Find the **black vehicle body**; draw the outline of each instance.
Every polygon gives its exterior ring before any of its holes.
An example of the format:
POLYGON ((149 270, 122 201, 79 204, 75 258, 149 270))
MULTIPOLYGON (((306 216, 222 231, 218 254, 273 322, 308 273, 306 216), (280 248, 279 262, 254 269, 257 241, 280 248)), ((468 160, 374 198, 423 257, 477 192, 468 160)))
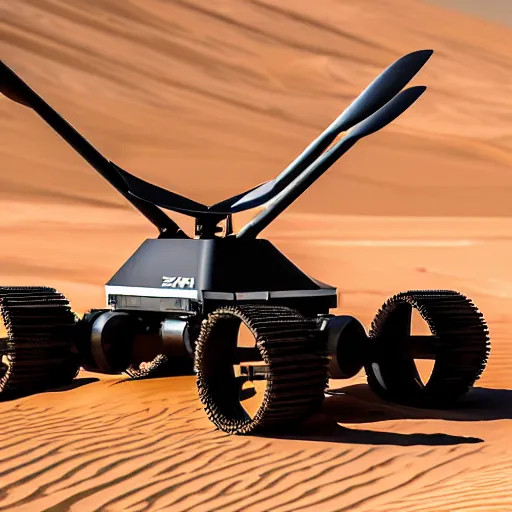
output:
POLYGON ((209 314, 221 304, 265 303, 290 306, 297 309, 306 315, 327 314, 331 308, 337 308, 337 288, 319 282, 305 274, 281 253, 271 242, 262 239, 240 240, 233 237, 203 240, 169 239, 147 239, 106 284, 107 304, 116 309, 168 312, 209 314))

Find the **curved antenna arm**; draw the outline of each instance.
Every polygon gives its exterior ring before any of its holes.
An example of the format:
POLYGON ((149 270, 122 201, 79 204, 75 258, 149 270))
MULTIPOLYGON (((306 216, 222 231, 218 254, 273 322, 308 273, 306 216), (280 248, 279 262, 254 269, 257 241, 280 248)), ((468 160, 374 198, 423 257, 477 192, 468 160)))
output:
POLYGON ((103 177, 153 224, 157 227, 161 234, 168 236, 186 236, 177 224, 155 205, 151 204, 129 194, 127 183, 120 174, 113 163, 108 160, 81 135, 62 117, 4 63, 0 60, 0 92, 10 99, 32 109, 52 128, 103 177))
MULTIPOLYGON (((274 179, 256 188, 239 199, 232 198, 231 212, 235 213, 259 206, 272 199, 296 178, 323 153, 338 136, 377 111, 387 103, 407 85, 426 63, 433 54, 433 50, 420 50, 408 54, 402 57, 389 66, 356 98, 342 114, 293 161, 274 179)), ((222 203, 229 203, 229 198, 222 203)), ((213 210, 218 205, 213 205, 213 210)))
POLYGON ((399 116, 413 104, 423 93, 427 88, 423 86, 416 86, 405 90, 400 93, 382 108, 366 119, 355 126, 350 132, 306 169, 299 177, 285 188, 281 193, 270 202, 264 210, 241 229, 237 236, 239 238, 254 238, 294 201, 324 173, 360 139, 383 128, 399 116))

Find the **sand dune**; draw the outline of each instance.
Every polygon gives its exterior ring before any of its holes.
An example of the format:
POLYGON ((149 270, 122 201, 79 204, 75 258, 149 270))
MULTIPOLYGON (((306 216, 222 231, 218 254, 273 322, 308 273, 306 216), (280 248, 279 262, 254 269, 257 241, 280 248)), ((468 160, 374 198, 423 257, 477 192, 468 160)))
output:
MULTIPOLYGON (((140 176, 209 203, 275 175, 387 65, 404 53, 421 48, 435 48, 436 54, 413 83, 425 83, 430 89, 420 102, 386 130, 361 142, 293 207, 302 211, 359 214, 410 215, 509 215, 511 126, 510 67, 511 30, 407 0, 373 1, 370 8, 354 0, 344 3, 323 0, 321 9, 310 9, 308 2, 269 2, 264 0, 211 2, 183 0, 168 2, 154 0, 125 3, 46 0, 4 1, 0 7, 1 56, 111 159, 140 176)), ((2 196, 6 198, 51 197, 62 201, 106 203, 129 209, 120 197, 34 115, 7 101, 0 101, 0 120, 10 129, 2 131, 2 196)))
MULTIPOLYGON (((108 0, 4 0, 0 5, 0 56, 109 158, 139 176, 208 204, 274 176, 386 66, 408 51, 431 47, 437 52, 414 82, 429 85, 426 95, 397 122, 359 144, 263 234, 307 273, 340 289, 340 311, 357 316, 367 326, 387 296, 412 288, 454 288, 470 296, 486 316, 492 337, 491 359, 478 387, 453 411, 421 411, 379 401, 366 387, 363 373, 348 381, 331 381, 335 394, 326 398, 324 411, 291 438, 227 436, 213 429, 200 408, 193 377, 136 381, 82 373, 71 388, 0 403, 0 510, 246 511, 359 510, 463 511, 512 510, 511 385, 512 223, 509 197, 512 185, 511 29, 413 0, 305 1, 108 0)), ((51 284, 68 296, 77 312, 104 305, 103 285, 143 240, 156 231, 29 110, 0 97, 0 227, 2 240, 0 284, 51 284)), ((238 227, 249 217, 243 213, 234 219, 238 227)), ((191 220, 176 217, 190 233, 191 220)))

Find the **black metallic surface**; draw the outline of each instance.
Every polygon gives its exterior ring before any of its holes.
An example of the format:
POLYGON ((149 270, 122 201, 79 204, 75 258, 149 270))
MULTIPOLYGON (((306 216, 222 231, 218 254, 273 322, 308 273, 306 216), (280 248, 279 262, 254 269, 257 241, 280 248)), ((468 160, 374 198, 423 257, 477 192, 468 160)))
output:
POLYGON ((368 337, 363 325, 354 317, 346 315, 335 316, 325 320, 326 324, 324 331, 327 338, 327 345, 330 357, 329 372, 330 379, 347 379, 353 377, 363 368, 365 355, 369 348, 368 337))
MULTIPOLYGON (((271 299, 263 293, 255 298, 254 292, 290 292, 288 297, 281 297, 280 302, 287 302, 300 299, 313 303, 329 303, 331 307, 336 307, 335 288, 316 281, 305 274, 289 260, 267 240, 239 240, 235 238, 224 238, 207 240, 146 240, 119 270, 108 282, 106 286, 140 287, 162 289, 163 276, 177 276, 194 279, 194 289, 201 294, 208 292, 204 300, 230 301, 230 294, 247 293, 245 301, 267 301, 271 299), (307 297, 307 291, 331 290, 332 295, 324 297, 307 297)), ((244 295, 233 295, 233 299, 244 302, 244 295)))
POLYGON ((268 204, 266 208, 241 229, 237 235, 238 238, 254 238, 274 220, 304 192, 360 139, 383 128, 403 113, 419 98, 426 88, 422 86, 416 86, 405 90, 398 94, 382 108, 357 125, 343 138, 316 160, 268 204))
POLYGON ((94 362, 99 371, 108 374, 118 374, 123 372, 130 364, 133 344, 137 331, 137 320, 135 316, 125 312, 119 312, 111 311, 100 315, 95 320, 91 329, 91 351, 94 362))

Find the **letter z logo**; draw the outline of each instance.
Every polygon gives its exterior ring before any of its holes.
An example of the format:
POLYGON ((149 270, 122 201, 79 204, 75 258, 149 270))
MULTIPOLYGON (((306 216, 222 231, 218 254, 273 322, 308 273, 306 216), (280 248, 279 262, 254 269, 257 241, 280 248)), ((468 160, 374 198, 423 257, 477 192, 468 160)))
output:
POLYGON ((194 282, 195 282, 194 278, 186 277, 172 277, 162 276, 162 287, 177 288, 183 289, 185 288, 194 289, 194 282))

